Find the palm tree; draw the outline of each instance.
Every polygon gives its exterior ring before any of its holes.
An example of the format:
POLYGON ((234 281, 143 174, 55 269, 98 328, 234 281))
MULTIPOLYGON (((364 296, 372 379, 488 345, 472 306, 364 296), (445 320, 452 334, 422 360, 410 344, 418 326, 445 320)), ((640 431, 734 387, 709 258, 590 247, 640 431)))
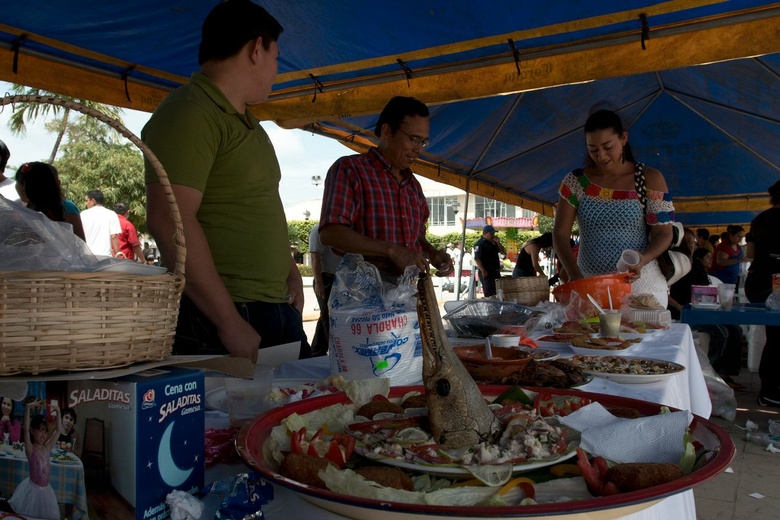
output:
MULTIPOLYGON (((58 120, 54 130, 58 133, 55 143, 48 160, 48 164, 53 164, 69 122, 70 109, 62 106, 31 102, 22 102, 14 104, 14 110, 9 120, 8 125, 12 133, 16 135, 24 135, 26 131, 26 123, 39 118, 46 118, 51 114, 56 117, 62 110, 62 118, 58 120)), ((40 89, 14 84, 12 88, 13 95, 44 96, 51 96, 71 100, 84 106, 98 111, 122 123, 121 115, 124 111, 120 108, 88 100, 71 97, 40 89)), ((117 132, 112 128, 112 132, 117 132)))

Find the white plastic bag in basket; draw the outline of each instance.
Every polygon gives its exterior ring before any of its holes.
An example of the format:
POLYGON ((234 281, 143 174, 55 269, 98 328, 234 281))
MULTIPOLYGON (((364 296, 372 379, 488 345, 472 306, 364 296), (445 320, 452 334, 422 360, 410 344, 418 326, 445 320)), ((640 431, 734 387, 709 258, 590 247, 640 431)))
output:
POLYGON ((71 224, 52 221, 46 216, 0 196, 0 270, 7 271, 87 270, 91 270, 99 260, 93 255, 84 242, 73 233, 71 224))

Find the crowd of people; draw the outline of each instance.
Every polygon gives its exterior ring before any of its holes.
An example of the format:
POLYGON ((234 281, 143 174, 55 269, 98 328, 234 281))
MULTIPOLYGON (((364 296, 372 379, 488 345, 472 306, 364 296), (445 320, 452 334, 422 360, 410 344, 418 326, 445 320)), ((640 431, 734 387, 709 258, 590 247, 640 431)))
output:
POLYGON ((11 155, 10 150, 4 142, 0 140, 0 193, 6 200, 19 203, 28 208, 46 215, 50 220, 70 224, 75 235, 85 242, 91 253, 97 256, 108 256, 127 259, 143 263, 154 263, 158 261, 152 250, 146 254, 141 248, 140 240, 135 225, 128 219, 129 207, 126 202, 117 202, 112 210, 104 206, 105 198, 101 190, 91 190, 85 196, 85 209, 80 211, 74 202, 65 198, 57 168, 50 164, 36 161, 23 163, 17 170, 13 179, 7 178, 4 173, 11 155))

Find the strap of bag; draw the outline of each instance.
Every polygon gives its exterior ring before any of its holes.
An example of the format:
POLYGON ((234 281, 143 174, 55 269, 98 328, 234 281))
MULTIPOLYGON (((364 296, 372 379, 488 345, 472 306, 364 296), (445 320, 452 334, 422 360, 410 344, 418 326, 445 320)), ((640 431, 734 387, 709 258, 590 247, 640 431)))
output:
POLYGON ((647 212, 647 193, 646 182, 644 172, 645 163, 637 162, 635 164, 634 181, 635 189, 639 198, 640 203, 642 206, 645 217, 647 212))

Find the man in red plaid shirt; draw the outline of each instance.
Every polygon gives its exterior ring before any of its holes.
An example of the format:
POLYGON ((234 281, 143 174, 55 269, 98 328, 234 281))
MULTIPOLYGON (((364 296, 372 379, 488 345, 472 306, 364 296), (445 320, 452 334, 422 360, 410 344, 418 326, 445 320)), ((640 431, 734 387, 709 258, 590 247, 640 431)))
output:
POLYGON ((399 96, 391 99, 381 112, 374 131, 379 139, 378 145, 364 153, 340 158, 332 165, 326 177, 320 223, 320 238, 322 243, 342 252, 360 253, 387 277, 400 275, 406 266, 415 265, 423 272, 427 272, 430 264, 442 275, 448 275, 453 269, 451 257, 443 250, 436 250, 425 238, 425 225, 429 216, 429 210, 421 187, 410 168, 429 141, 429 111, 425 104, 413 98, 399 96))

